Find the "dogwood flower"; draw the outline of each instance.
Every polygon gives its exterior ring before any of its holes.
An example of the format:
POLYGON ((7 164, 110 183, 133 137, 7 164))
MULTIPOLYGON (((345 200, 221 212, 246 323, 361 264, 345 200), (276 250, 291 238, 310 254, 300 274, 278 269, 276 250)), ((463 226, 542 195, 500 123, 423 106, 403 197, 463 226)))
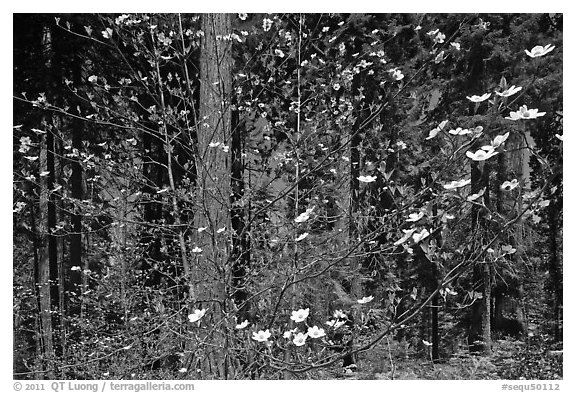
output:
POLYGON ((439 128, 435 128, 431 130, 430 129, 429 135, 424 139, 428 140, 433 138, 442 130, 439 128))
POLYGON ((342 319, 347 319, 347 315, 341 310, 335 310, 332 317, 342 319))
POLYGON ((300 309, 296 311, 292 311, 292 315, 291 315, 290 319, 297 323, 304 321, 308 316, 309 314, 309 308, 305 308, 307 309, 300 309))
POLYGON ((310 327, 308 328, 307 335, 312 338, 319 338, 325 336, 325 332, 324 329, 320 328, 317 327, 319 326, 314 325, 316 326, 310 327))
POLYGON ((301 333, 296 334, 293 340, 294 345, 299 346, 303 346, 305 343, 307 338, 307 334, 301 333))
POLYGON ((457 42, 451 42, 450 45, 456 49, 458 51, 460 50, 461 44, 457 42))
POLYGON ((538 45, 534 47, 533 47, 531 51, 526 50, 525 48, 525 53, 530 57, 532 58, 541 57, 551 52, 551 51, 556 47, 550 44, 548 44, 544 47, 538 45))
POLYGON ((197 247, 195 247, 190 251, 193 253, 201 253, 202 251, 202 249, 196 246, 197 247))
POLYGON ((338 329, 340 327, 345 324, 345 321, 330 320, 326 322, 326 326, 327 325, 334 328, 334 330, 338 329))
POLYGON ((298 217, 295 218, 295 222, 300 223, 307 221, 310 217, 310 215, 314 209, 315 208, 310 208, 305 211, 306 212, 301 213, 298 217))
POLYGON ((451 189, 460 188, 465 186, 471 183, 471 179, 469 179, 465 180, 453 181, 442 186, 444 187, 444 188, 448 190, 451 189))
POLYGON ((263 23, 262 25, 265 32, 269 31, 273 23, 273 21, 267 18, 265 18, 263 19, 263 23))
POLYGON ((435 58, 434 60, 435 64, 439 64, 440 63, 447 58, 445 56, 445 51, 441 51, 435 58))
POLYGON ((428 137, 424 138, 427 140, 434 138, 446 125, 448 122, 448 120, 445 120, 441 122, 437 127, 430 131, 428 137))
POLYGON ((517 87, 514 85, 511 86, 511 87, 506 90, 502 92, 494 92, 498 95, 502 97, 507 97, 511 96, 515 94, 523 88, 521 86, 517 87))
POLYGON ((453 135, 464 135, 471 134, 473 131, 469 129, 463 129, 460 127, 456 127, 458 128, 450 130, 447 132, 453 135))
POLYGON ((113 31, 111 28, 105 28, 107 29, 101 32, 101 33, 103 37, 108 39, 112 37, 113 31))
POLYGON ((20 144, 19 152, 24 153, 28 152, 30 149, 32 142, 30 138, 31 137, 24 136, 26 137, 21 137, 20 140, 21 146, 20 144))
POLYGON ((486 93, 481 96, 475 95, 465 97, 472 102, 477 103, 483 102, 484 101, 488 99, 491 95, 491 93, 486 93))
POLYGON ((526 105, 522 105, 517 112, 510 112, 510 116, 505 119, 513 120, 528 119, 532 119, 543 116, 547 113, 545 112, 538 112, 538 109, 528 109, 526 105))
POLYGON ((472 154, 471 150, 466 152, 466 156, 475 161, 484 161, 498 154, 498 152, 496 152, 492 146, 487 146, 491 149, 489 150, 481 149, 472 154))
POLYGON ((298 242, 304 239, 308 236, 308 233, 306 232, 302 234, 295 239, 296 242, 298 242))
POLYGON ((403 79, 404 78, 404 74, 399 70, 395 68, 396 69, 393 69, 388 71, 392 73, 392 77, 396 80, 399 81, 403 79))
POLYGON ((235 328, 239 330, 242 329, 246 328, 249 324, 248 320, 245 320, 241 323, 236 325, 235 328))
POLYGON ((502 251, 506 254, 514 254, 517 250, 510 245, 505 245, 503 246, 502 247, 502 251))
POLYGON ((518 187, 519 184, 516 178, 512 180, 503 182, 500 188, 503 190, 508 191, 512 190, 517 187, 518 187))
POLYGON ((371 302, 374 298, 373 296, 369 296, 367 297, 363 297, 362 299, 358 299, 357 302, 357 303, 361 304, 365 304, 371 302))
POLYGON ((205 309, 200 310, 196 309, 194 312, 194 313, 188 315, 188 318, 191 323, 199 321, 205 314, 207 310, 205 309))
POLYGON ((253 332, 252 335, 252 339, 259 342, 264 342, 268 341, 268 338, 270 338, 271 334, 268 328, 265 332, 261 330, 257 332, 253 332))
MULTIPOLYGON (((499 147, 506 141, 509 136, 509 132, 507 132, 503 135, 497 135, 491 143, 491 147, 492 147, 495 149, 499 147)), ((484 149, 486 150, 490 150, 489 147, 488 149, 484 149)))
POLYGON ((417 229, 413 229, 405 230, 403 228, 403 232, 405 233, 403 237, 398 240, 394 243, 394 246, 396 246, 400 245, 409 239, 416 230, 417 229))
POLYGON ((433 41, 436 43, 443 43, 446 37, 444 33, 438 32, 434 38, 433 41))
POLYGON ((420 233, 414 233, 412 237, 413 237, 414 242, 417 243, 421 241, 430 235, 429 231, 427 229, 423 229, 420 233))
POLYGON ((559 139, 561 141, 563 141, 563 135, 555 134, 555 137, 559 139))
POLYGON ((363 175, 360 176, 356 178, 361 182, 365 183, 369 183, 374 182, 377 178, 376 176, 372 176, 368 175, 365 176, 363 175))
POLYGON ((424 213, 423 212, 419 212, 417 213, 413 213, 409 214, 409 218, 405 220, 408 222, 416 222, 420 220, 424 215, 424 213))
POLYGON ((467 201, 471 202, 476 200, 481 197, 484 193, 485 192, 485 188, 483 188, 483 189, 478 192, 479 193, 473 194, 467 197, 467 201))

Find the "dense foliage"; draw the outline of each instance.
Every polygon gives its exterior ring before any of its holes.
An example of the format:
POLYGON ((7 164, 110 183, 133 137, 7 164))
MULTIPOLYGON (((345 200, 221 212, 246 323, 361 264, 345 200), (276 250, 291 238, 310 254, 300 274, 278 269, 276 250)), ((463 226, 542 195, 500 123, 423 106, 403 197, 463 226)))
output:
POLYGON ((562 14, 483 15, 355 14, 210 14, 36 15, 14 15, 14 362, 14 378, 68 378, 91 379, 334 378, 349 374, 367 378, 561 378, 562 305, 562 14), (420 372, 401 369, 416 358, 428 362, 420 372))

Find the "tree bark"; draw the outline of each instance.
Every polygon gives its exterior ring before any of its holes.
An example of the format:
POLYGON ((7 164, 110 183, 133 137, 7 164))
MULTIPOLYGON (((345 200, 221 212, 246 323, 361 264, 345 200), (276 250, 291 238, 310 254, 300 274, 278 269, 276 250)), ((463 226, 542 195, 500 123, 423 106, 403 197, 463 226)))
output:
POLYGON ((245 128, 245 123, 240 124, 237 111, 232 111, 231 165, 231 198, 230 203, 231 209, 232 243, 232 247, 230 255, 230 264, 232 267, 232 295, 235 303, 239 310, 237 318, 239 323, 245 320, 251 320, 250 306, 247 302, 248 296, 248 292, 246 286, 247 270, 250 263, 250 250, 248 232, 249 228, 247 227, 245 209, 243 201, 245 185, 244 180, 244 164, 242 158, 243 147, 245 128))
POLYGON ((563 337, 562 326, 563 315, 562 314, 563 302, 562 261, 558 244, 557 236, 561 233, 560 216, 561 209, 554 196, 548 210, 549 231, 548 235, 549 253, 550 284, 552 291, 552 304, 554 319, 554 323, 553 328, 555 341, 562 341, 563 337))
MULTIPOLYGON (((82 280, 80 268, 83 266, 82 261, 82 216, 79 206, 75 204, 72 209, 71 220, 72 232, 69 236, 70 251, 69 260, 69 292, 72 297, 69 310, 71 316, 76 316, 80 314, 80 297, 82 286, 82 280)), ((83 171, 79 156, 71 163, 72 171, 70 180, 71 184, 71 194, 75 201, 79 201, 83 199, 83 171)), ((74 118, 71 123, 72 131, 72 148, 81 151, 82 147, 82 136, 84 128, 84 121, 74 118)), ((73 75, 75 87, 81 85, 81 63, 78 59, 74 64, 73 75)))
MULTIPOLYGON (((517 274, 513 276, 509 274, 501 274, 494 286, 494 307, 493 324, 494 330, 506 335, 518 336, 527 333, 526 320, 523 305, 523 284, 521 278, 522 262, 520 256, 522 251, 518 249, 523 242, 523 219, 514 224, 513 233, 503 242, 517 249, 515 253, 508 256, 507 263, 511 264, 512 268, 517 274)), ((510 134, 506 144, 506 152, 499 160, 499 168, 497 188, 500 189, 500 185, 507 180, 517 179, 520 184, 518 188, 508 191, 498 191, 498 200, 497 207, 500 214, 508 219, 513 219, 522 213, 522 189, 528 180, 526 149, 524 137, 521 133, 515 132, 510 134)))
POLYGON ((210 328, 210 345, 205 347, 206 358, 211 364, 204 362, 205 376, 212 375, 217 378, 227 379, 229 362, 228 358, 226 334, 227 329, 225 316, 227 295, 226 291, 229 275, 229 251, 231 176, 230 164, 231 124, 230 101, 231 93, 231 41, 229 37, 231 30, 231 14, 203 14, 201 19, 203 36, 200 59, 200 95, 199 120, 197 129, 198 143, 198 150, 196 167, 198 171, 197 186, 198 203, 197 210, 198 226, 207 228, 202 232, 198 232, 193 246, 201 249, 202 253, 196 253, 195 279, 193 282, 197 288, 195 301, 208 309, 210 328), (217 232, 224 227, 225 232, 217 232))
MULTIPOLYGON (((490 318, 491 302, 491 280, 490 265, 483 261, 478 261, 473 268, 473 286, 474 292, 480 293, 481 297, 476 299, 472 305, 471 325, 468 337, 468 343, 471 352, 490 353, 492 344, 491 339, 491 322, 490 318)), ((488 181, 489 170, 488 165, 476 162, 472 162, 471 167, 471 193, 476 194, 485 188, 484 200, 487 205, 488 199, 488 181)), ((483 220, 482 216, 483 212, 478 205, 474 204, 471 210, 471 231, 483 231, 483 220)))
MULTIPOLYGON (((54 359, 53 326, 51 312, 52 301, 50 279, 50 259, 48 233, 50 228, 48 218, 49 189, 48 184, 49 182, 47 177, 40 177, 40 185, 39 216, 37 228, 39 240, 37 244, 38 249, 37 282, 37 286, 39 293, 40 332, 42 353, 43 361, 44 359, 43 369, 47 371, 47 376, 50 380, 54 378, 54 359)), ((40 172, 44 172, 48 170, 48 165, 47 161, 48 151, 47 136, 45 133, 41 141, 40 160, 40 172)))

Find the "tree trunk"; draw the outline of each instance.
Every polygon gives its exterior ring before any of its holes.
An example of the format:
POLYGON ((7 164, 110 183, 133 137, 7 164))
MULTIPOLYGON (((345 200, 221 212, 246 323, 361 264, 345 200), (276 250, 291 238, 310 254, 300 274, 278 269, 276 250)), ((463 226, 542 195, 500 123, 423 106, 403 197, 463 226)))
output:
MULTIPOLYGON (((39 305, 43 345, 42 345, 45 364, 49 378, 54 378, 55 364, 55 359, 59 351, 59 346, 54 339, 54 334, 60 323, 60 298, 57 238, 52 233, 56 225, 56 214, 55 195, 50 191, 54 188, 55 176, 55 166, 54 151, 55 147, 53 126, 48 124, 45 117, 43 123, 44 132, 41 142, 39 177, 40 181, 40 192, 38 234, 40 239, 38 243, 38 271, 39 305)), ((44 27, 42 38, 43 53, 47 76, 47 89, 52 88, 53 54, 52 34, 49 27, 44 27)))
MULTIPOLYGON (((431 329, 432 355, 432 360, 436 361, 440 359, 439 349, 440 347, 439 318, 439 295, 438 293, 432 298, 431 313, 431 321, 432 325, 431 329)), ((441 277, 437 263, 432 262, 432 285, 430 289, 433 291, 437 289, 441 277)), ((440 230, 435 238, 439 249, 442 249, 443 245, 443 240, 441 234, 440 230)), ((438 216, 438 208, 435 203, 433 206, 433 215, 438 216)))
MULTIPOLYGON (((70 249, 69 264, 69 293, 71 297, 69 309, 70 316, 78 316, 80 313, 80 298, 82 283, 81 271, 78 269, 82 267, 82 216, 78 205, 74 204, 72 208, 71 220, 72 232, 69 236, 69 245, 70 249)), ((75 201, 79 201, 83 199, 83 170, 79 157, 72 162, 72 172, 70 180, 72 197, 75 201)), ((74 118, 71 122, 72 132, 72 148, 81 151, 82 147, 82 135, 84 128, 84 124, 82 120, 74 118)), ((78 59, 74 65, 73 75, 75 87, 81 85, 81 63, 78 59)))
MULTIPOLYGON (((526 320, 523 305, 523 281, 517 277, 522 277, 522 263, 518 246, 522 244, 523 223, 520 219, 515 225, 512 233, 507 239, 503 239, 504 244, 509 244, 518 250, 513 254, 509 255, 507 261, 515 272, 515 276, 508 274, 500 274, 494 288, 494 307, 493 324, 494 330, 506 335, 518 336, 527 333, 526 320)), ((499 213, 508 219, 513 219, 522 212, 522 188, 528 180, 526 150, 524 135, 515 132, 510 134, 506 144, 507 153, 503 154, 499 161, 499 168, 497 189, 500 189, 500 185, 507 180, 517 179, 521 185, 516 189, 508 191, 498 191, 498 199, 497 208, 499 213)))
POLYGON ((247 270, 250 263, 250 252, 248 232, 249 229, 246 224, 245 208, 243 199, 244 195, 244 164, 242 158, 243 147, 245 128, 245 123, 240 123, 238 117, 238 112, 233 110, 232 115, 231 166, 231 198, 230 203, 231 209, 232 243, 232 247, 230 255, 230 264, 232 267, 232 295, 237 308, 239 309, 237 317, 238 323, 248 320, 252 323, 251 308, 247 302, 248 296, 248 292, 246 286, 247 270))
MULTIPOLYGON (((37 283, 39 294, 40 330, 42 353, 44 362, 43 369, 47 371, 47 376, 49 380, 55 378, 54 369, 54 358, 53 327, 51 313, 52 299, 51 301, 50 270, 50 262, 48 232, 50 228, 48 218, 49 184, 48 177, 40 177, 40 186, 39 217, 37 225, 38 235, 39 240, 37 244, 38 250, 37 283)), ((40 172, 44 172, 48 170, 47 158, 48 154, 47 134, 44 134, 41 142, 40 159, 40 172)))
POLYGON ((225 38, 231 31, 231 14, 202 14, 203 36, 200 59, 200 100, 198 129, 197 180, 198 210, 195 215, 198 219, 198 226, 207 228, 195 238, 193 246, 201 249, 202 253, 196 253, 195 279, 193 283, 196 287, 196 301, 208 310, 209 316, 205 322, 210 324, 209 331, 210 345, 205 347, 206 355, 203 370, 207 378, 209 374, 216 378, 226 379, 228 375, 227 333, 226 308, 229 252, 230 212, 230 169, 229 146, 231 142, 231 116, 230 112, 231 82, 231 68, 232 62, 230 40, 225 38), (223 228, 227 231, 219 232, 223 228))
POLYGON ((550 252, 549 259, 550 283, 552 291, 552 304, 554 319, 554 323, 553 328, 555 341, 562 341, 563 337, 562 326, 563 317, 562 312, 563 302, 562 261, 558 244, 557 236, 561 233, 560 216, 561 208, 554 196, 551 203, 548 208, 549 231, 548 235, 549 251, 550 252))
MULTIPOLYGON (((491 325, 490 321, 491 299, 491 280, 490 265, 483 261, 478 261, 473 268, 473 291, 481 294, 481 298, 476 298, 472 306, 471 324, 468 339, 469 348, 471 352, 491 353, 491 325)), ((486 164, 482 164, 477 162, 472 162, 471 167, 471 191, 474 195, 484 188, 485 189, 484 200, 488 207, 488 182, 489 168, 486 164)), ((484 213, 478 205, 474 204, 471 210, 471 231, 482 230, 485 220, 481 217, 484 213)))

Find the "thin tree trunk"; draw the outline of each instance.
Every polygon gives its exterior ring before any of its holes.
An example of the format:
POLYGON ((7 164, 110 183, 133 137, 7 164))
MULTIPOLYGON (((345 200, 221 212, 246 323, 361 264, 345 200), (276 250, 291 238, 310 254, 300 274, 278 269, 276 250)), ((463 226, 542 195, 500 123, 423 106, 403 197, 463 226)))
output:
POLYGON ((554 323, 553 328, 555 341, 562 341, 562 321, 563 317, 562 312, 563 297, 562 268, 557 238, 560 231, 559 218, 560 208, 554 198, 548 209, 548 216, 549 226, 548 241, 550 254, 549 257, 550 283, 553 292, 552 299, 552 303, 554 319, 554 323))
MULTIPOLYGON (((80 269, 82 266, 82 215, 78 206, 75 202, 72 211, 71 218, 72 232, 69 236, 70 251, 69 260, 69 293, 73 298, 70 302, 69 312, 71 316, 79 316, 80 312, 80 305, 82 281, 80 269)), ((71 184, 71 194, 75 201, 79 201, 83 199, 83 170, 79 157, 71 163, 72 171, 70 180, 71 184)), ((72 129, 72 148, 81 151, 82 147, 82 136, 84 129, 84 124, 82 120, 74 118, 71 123, 72 129)), ((81 84, 81 65, 80 61, 76 61, 74 68, 74 82, 77 87, 81 84)))
POLYGON ((244 124, 240 124, 237 111, 233 111, 232 116, 231 169, 231 202, 232 248, 230 255, 230 263, 232 267, 232 292, 235 304, 239 308, 238 315, 239 324, 245 320, 251 320, 250 313, 251 306, 246 303, 248 296, 248 292, 246 286, 247 270, 250 263, 250 254, 248 232, 249 228, 246 226, 245 207, 243 202, 244 190, 244 166, 242 158, 244 132, 245 132, 244 124))
MULTIPOLYGON (((431 319, 432 325, 431 329, 432 339, 431 337, 432 345, 432 359, 435 361, 440 359, 439 350, 440 345, 439 322, 439 294, 437 294, 432 298, 431 313, 431 319)), ((432 262, 432 280, 433 284, 430 289, 434 290, 439 286, 440 275, 438 267, 439 266, 432 262)), ((440 231, 438 234, 435 238, 439 249, 442 249, 443 241, 440 231)), ((433 215, 438 216, 438 207, 435 203, 433 206, 433 215)))
MULTIPOLYGON (((471 324, 468 339, 469 347, 472 352, 490 353, 492 344, 491 341, 491 325, 490 321, 491 299, 491 277, 489 264, 483 261, 479 261, 473 268, 473 279, 474 291, 481 294, 481 298, 475 300, 472 306, 472 313, 471 324)), ((485 197, 487 197, 488 187, 487 181, 489 168, 477 162, 471 164, 471 186, 473 194, 480 192, 481 189, 485 188, 485 197)), ((478 205, 473 205, 471 212, 471 231, 483 231, 483 220, 480 216, 483 214, 478 205)))
MULTIPOLYGON (((521 335, 527 333, 526 321, 523 303, 523 286, 521 270, 523 265, 520 255, 519 245, 523 243, 523 220, 521 219, 514 225, 513 232, 507 239, 503 239, 504 243, 508 244, 517 249, 516 253, 507 256, 509 264, 516 270, 514 275, 503 273, 498 276, 498 280, 494 288, 494 309, 493 322, 494 330, 507 335, 521 335)), ((500 214, 508 219, 513 219, 522 213, 522 190, 528 180, 526 148, 523 134, 516 132, 510 135, 506 143, 507 153, 499 159, 498 189, 503 181, 515 179, 521 184, 518 188, 507 191, 498 191, 497 209, 500 214)))
MULTIPOLYGON (((51 296, 50 273, 50 261, 48 234, 49 228, 48 213, 49 190, 47 177, 40 177, 40 192, 38 228, 38 258, 37 285, 39 292, 40 334, 42 344, 43 370, 48 371, 47 376, 50 380, 54 378, 54 359, 53 326, 51 312, 52 301, 51 296)), ((41 140, 40 161, 40 172, 46 172, 48 167, 47 158, 48 153, 47 136, 45 133, 41 140)))
MULTIPOLYGON (((67 308, 68 301, 66 293, 65 282, 65 272, 71 268, 66 269, 65 262, 65 236, 57 236, 56 241, 57 256, 58 298, 59 302, 57 308, 59 311, 59 351, 62 358, 62 362, 66 364, 66 346, 67 328, 66 324, 67 308)), ((54 146, 54 184, 60 185, 63 171, 61 158, 63 155, 62 145, 55 141, 54 146)), ((55 199, 54 206, 58 208, 55 213, 56 219, 60 222, 64 222, 66 218, 65 213, 64 202, 61 198, 55 199)), ((62 124, 64 124, 63 119, 59 116, 53 116, 53 123, 56 129, 61 129, 62 124)), ((62 138, 59 132, 57 140, 61 140, 62 138)))

